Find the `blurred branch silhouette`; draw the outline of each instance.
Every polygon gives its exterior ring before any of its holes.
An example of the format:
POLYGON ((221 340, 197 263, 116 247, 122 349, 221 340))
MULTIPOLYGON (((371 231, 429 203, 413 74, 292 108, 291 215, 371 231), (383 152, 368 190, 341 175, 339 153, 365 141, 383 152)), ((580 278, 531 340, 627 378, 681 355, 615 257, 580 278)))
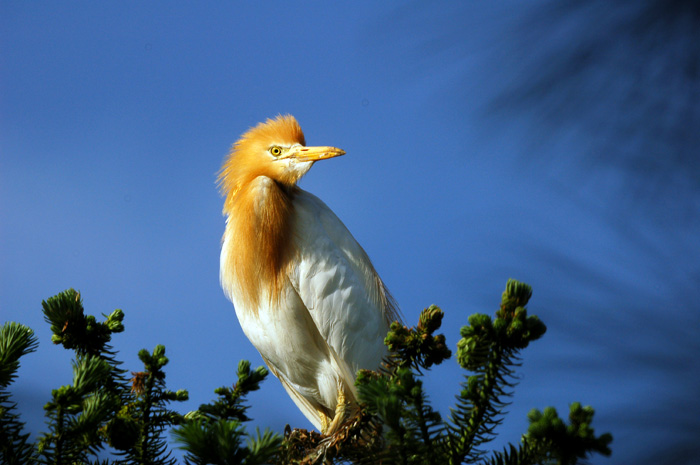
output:
POLYGON ((680 213, 686 213, 697 206, 697 196, 700 192, 700 105, 700 3, 693 0, 671 0, 621 1, 617 2, 570 0, 549 2, 532 10, 532 14, 520 24, 519 36, 524 39, 522 50, 526 52, 521 71, 492 103, 492 110, 534 115, 546 124, 532 142, 543 145, 567 130, 578 131, 591 142, 590 148, 580 155, 585 166, 615 170, 627 180, 623 188, 632 188, 632 200, 658 203, 669 198, 679 202, 691 201, 680 213))
MULTIPOLYGON (((485 5, 478 2, 411 3, 398 8, 375 26, 381 39, 410 29, 414 46, 407 54, 403 49, 397 54, 403 56, 404 80, 439 68, 444 73, 440 87, 446 106, 457 105, 457 112, 482 110, 476 123, 483 125, 479 131, 502 139, 506 129, 518 129, 510 138, 515 141, 523 161, 555 174, 551 180, 572 191, 598 180, 612 188, 618 202, 623 199, 653 220, 658 214, 676 222, 696 222, 700 205, 700 49, 700 4, 695 0, 622 0, 617 2, 573 0, 544 0, 536 2, 507 2, 485 5), (454 83, 445 85, 444 78, 454 74, 454 83)), ((393 49, 385 58, 393 61, 393 49)))

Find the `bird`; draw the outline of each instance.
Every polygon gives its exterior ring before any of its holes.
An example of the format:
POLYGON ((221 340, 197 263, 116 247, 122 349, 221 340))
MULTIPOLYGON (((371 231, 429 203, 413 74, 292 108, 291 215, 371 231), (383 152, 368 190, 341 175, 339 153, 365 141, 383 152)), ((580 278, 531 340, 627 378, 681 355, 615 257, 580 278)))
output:
POLYGON ((384 341, 392 321, 400 320, 398 307, 366 253, 343 223, 323 201, 296 185, 315 162, 345 155, 345 151, 332 146, 306 146, 304 134, 297 120, 292 115, 279 115, 249 129, 233 145, 218 174, 219 188, 224 199, 223 214, 226 218, 220 257, 220 282, 224 292, 233 305, 242 330, 302 413, 321 433, 329 435, 336 432, 357 407, 357 393, 354 382, 358 369, 378 370, 387 352, 384 341))

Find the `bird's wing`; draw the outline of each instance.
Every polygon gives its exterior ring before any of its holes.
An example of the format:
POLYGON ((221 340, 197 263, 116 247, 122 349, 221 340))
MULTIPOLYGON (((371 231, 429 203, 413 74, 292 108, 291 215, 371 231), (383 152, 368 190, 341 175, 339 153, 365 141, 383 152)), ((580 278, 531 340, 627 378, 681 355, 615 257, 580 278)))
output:
POLYGON ((270 360, 263 356, 262 358, 270 370, 280 381, 285 390, 299 409, 312 424, 320 431, 322 427, 320 412, 323 407, 316 405, 307 397, 303 396, 299 390, 287 380, 285 376, 277 370, 270 360))
POLYGON ((294 200, 295 218, 294 230, 296 249, 299 254, 296 264, 290 272, 290 280, 326 343, 333 358, 341 370, 346 385, 353 390, 355 372, 360 368, 377 369, 387 351, 383 343, 391 320, 397 318, 396 311, 392 304, 392 300, 365 252, 337 216, 318 198, 304 191, 299 191, 294 200))

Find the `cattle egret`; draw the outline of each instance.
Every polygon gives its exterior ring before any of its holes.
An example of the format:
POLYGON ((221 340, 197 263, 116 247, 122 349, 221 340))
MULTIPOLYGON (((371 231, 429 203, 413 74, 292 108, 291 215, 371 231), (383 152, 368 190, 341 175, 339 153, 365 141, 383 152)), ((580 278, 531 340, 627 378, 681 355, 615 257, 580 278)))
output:
POLYGON ((313 425, 326 435, 335 432, 356 403, 355 375, 358 369, 377 369, 387 352, 383 342, 391 322, 398 319, 398 310, 366 253, 339 219, 320 199, 298 187, 297 183, 316 161, 344 155, 344 151, 334 147, 306 147, 302 130, 294 117, 287 115, 268 120, 247 131, 233 146, 219 173, 219 185, 225 198, 223 212, 227 218, 220 259, 220 279, 224 292, 232 302, 244 333, 259 352, 272 373, 278 378, 292 399, 313 425))

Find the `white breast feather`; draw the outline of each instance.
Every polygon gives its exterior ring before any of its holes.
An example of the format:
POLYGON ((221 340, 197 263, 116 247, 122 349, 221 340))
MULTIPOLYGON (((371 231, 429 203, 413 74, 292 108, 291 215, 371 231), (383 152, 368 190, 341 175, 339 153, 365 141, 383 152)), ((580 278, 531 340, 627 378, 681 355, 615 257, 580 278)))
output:
POLYGON ((333 411, 337 402, 337 390, 339 383, 345 386, 347 392, 355 395, 354 380, 355 374, 359 368, 377 369, 386 351, 383 340, 388 330, 388 325, 383 307, 383 290, 367 255, 338 218, 321 200, 302 190, 294 197, 294 244, 298 253, 298 261, 291 270, 278 308, 270 308, 268 296, 263 296, 257 313, 246 308, 235 283, 224 271, 223 261, 230 246, 228 236, 223 245, 221 282, 227 295, 232 301, 244 332, 286 389, 299 408, 317 428, 321 427, 319 408, 333 411))

